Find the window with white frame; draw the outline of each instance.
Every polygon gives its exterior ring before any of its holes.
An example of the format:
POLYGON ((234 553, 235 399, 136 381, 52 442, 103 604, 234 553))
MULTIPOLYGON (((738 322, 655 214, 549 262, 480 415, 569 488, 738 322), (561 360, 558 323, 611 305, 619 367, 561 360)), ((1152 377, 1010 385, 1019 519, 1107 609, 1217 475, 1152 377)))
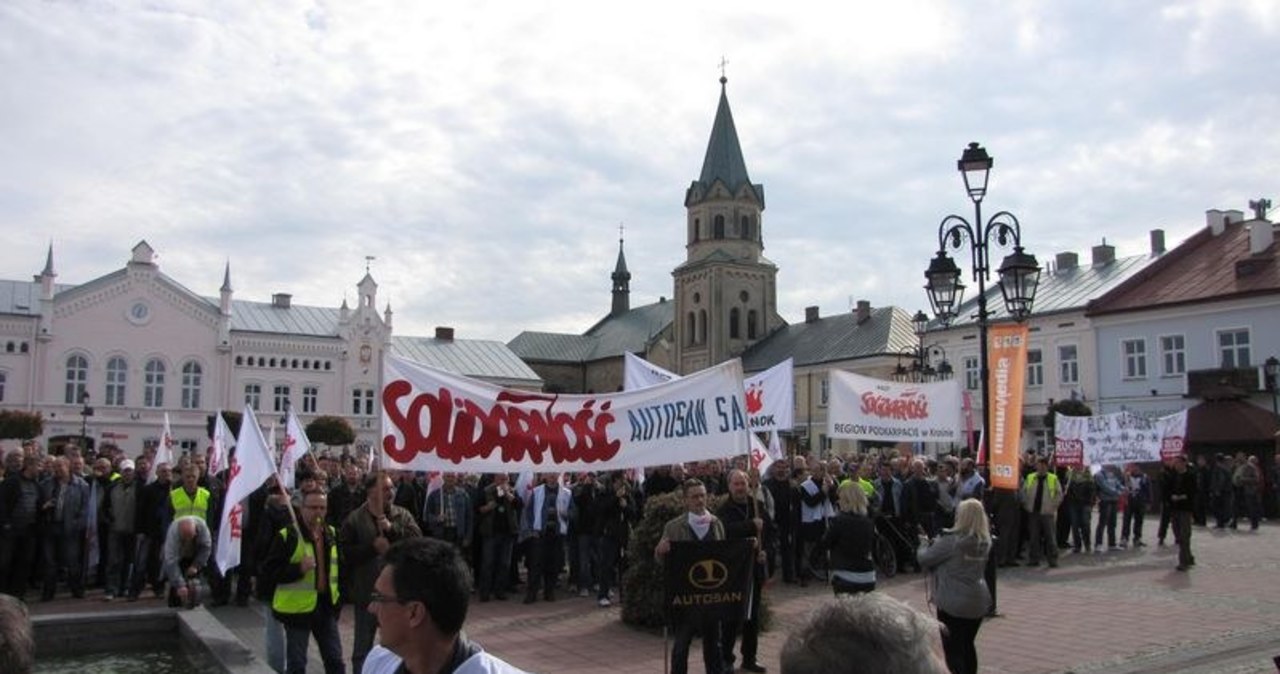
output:
POLYGON ((1076 345, 1059 345, 1058 350, 1059 374, 1059 383, 1062 385, 1074 385, 1079 383, 1079 371, 1078 348, 1076 345))
POLYGON ((189 361, 183 364, 182 371, 181 405, 182 409, 199 409, 201 402, 202 374, 202 367, 198 362, 189 361))
POLYGON ((980 377, 979 358, 974 356, 965 356, 962 361, 965 377, 965 387, 969 390, 977 390, 980 385, 980 377))
POLYGON ((125 358, 116 356, 109 359, 106 366, 106 379, 103 404, 107 406, 122 406, 126 404, 127 362, 125 358))
POLYGON ((164 407, 164 392, 166 368, 164 362, 158 359, 150 359, 144 367, 144 406, 152 408, 164 407))
POLYGON ((1145 378, 1147 374, 1146 349, 1145 339, 1128 339, 1121 342, 1124 373, 1124 378, 1129 379, 1145 378))
POLYGON ((287 411, 290 403, 290 386, 286 385, 275 385, 273 389, 273 411, 282 413, 287 411))
POLYGON ((88 370, 88 363, 87 358, 81 355, 72 355, 66 360, 65 381, 65 392, 64 403, 69 404, 79 404, 87 392, 88 370))
POLYGON ((244 385, 245 403, 255 411, 260 411, 261 393, 261 385, 254 383, 244 385))
POLYGON ((1026 354, 1027 359, 1026 382, 1026 386, 1031 387, 1040 387, 1044 385, 1043 356, 1042 351, 1038 349, 1029 349, 1026 354))
POLYGON ((314 386, 304 386, 302 389, 302 401, 303 413, 316 413, 318 405, 318 387, 314 386))
POLYGON ((1250 367, 1250 337, 1248 328, 1222 330, 1217 332, 1221 366, 1223 369, 1246 368, 1250 367))
POLYGON ((374 393, 373 389, 367 389, 357 388, 352 390, 352 415, 359 415, 370 416, 374 414, 374 393))
POLYGON ((1184 374, 1186 370, 1185 339, 1183 335, 1166 335, 1159 338, 1162 369, 1162 376, 1175 376, 1184 374))

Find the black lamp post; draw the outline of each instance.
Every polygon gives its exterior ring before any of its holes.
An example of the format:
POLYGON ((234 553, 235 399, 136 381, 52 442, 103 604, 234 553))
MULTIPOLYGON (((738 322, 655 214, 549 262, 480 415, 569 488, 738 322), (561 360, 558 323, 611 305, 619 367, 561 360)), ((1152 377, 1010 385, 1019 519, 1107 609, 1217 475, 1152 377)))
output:
POLYGON ((1266 389, 1272 394, 1273 402, 1273 414, 1280 415, 1279 405, 1276 397, 1280 396, 1280 359, 1274 356, 1270 356, 1264 363, 1264 369, 1266 381, 1266 389))
POLYGON ((920 382, 950 378, 954 370, 946 358, 945 350, 940 344, 924 345, 928 330, 929 317, 922 311, 918 311, 912 318, 913 328, 918 340, 918 346, 905 348, 899 356, 906 356, 911 362, 910 368, 904 367, 900 359, 894 371, 895 378, 902 381, 915 381, 920 382), (939 354, 941 358, 935 369, 931 361, 931 354, 939 354))
POLYGON ((88 403, 91 395, 86 391, 82 391, 80 397, 82 408, 79 413, 82 418, 81 439, 81 449, 87 452, 89 448, 87 441, 87 417, 94 415, 94 410, 88 403))
POLYGON ((930 304, 937 318, 946 326, 955 318, 965 287, 960 280, 961 270, 946 250, 962 251, 967 248, 971 255, 973 278, 978 287, 977 313, 980 347, 980 382, 982 393, 983 429, 990 429, 990 410, 988 385, 988 336, 989 316, 985 291, 990 272, 990 252, 992 247, 1013 249, 998 268, 998 280, 1008 313, 1020 322, 1030 315, 1040 275, 1040 267, 1034 256, 1026 253, 1021 244, 1020 224, 1014 214, 1001 210, 984 223, 981 209, 993 160, 979 144, 974 141, 963 153, 957 165, 963 177, 967 193, 974 205, 975 213, 972 223, 957 215, 949 215, 940 222, 938 234, 939 250, 925 273, 930 304))

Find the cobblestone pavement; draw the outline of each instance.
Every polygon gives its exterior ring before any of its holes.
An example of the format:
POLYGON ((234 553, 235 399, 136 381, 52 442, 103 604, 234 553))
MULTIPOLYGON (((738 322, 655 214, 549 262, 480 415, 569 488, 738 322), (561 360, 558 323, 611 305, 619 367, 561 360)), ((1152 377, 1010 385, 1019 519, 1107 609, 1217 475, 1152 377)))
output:
MULTIPOLYGON (((998 589, 1000 617, 985 622, 978 637, 981 671, 995 673, 1087 673, 1130 674, 1164 672, 1276 672, 1272 659, 1280 653, 1280 524, 1266 524, 1257 532, 1195 528, 1192 544, 1199 564, 1188 573, 1176 572, 1176 548, 1152 546, 1093 555, 1062 555, 1060 567, 1002 569, 998 589)), ((662 635, 634 630, 620 623, 618 607, 598 608, 593 600, 566 596, 557 601, 527 606, 516 601, 473 603, 466 631, 488 650, 522 668, 541 673, 652 673, 664 671, 662 635)), ((766 589, 775 615, 773 629, 760 637, 760 661, 774 672, 778 672, 778 653, 788 630, 808 611, 830 596, 827 589, 816 584, 804 589, 779 583, 766 589)), ((224 607, 213 610, 247 645, 262 653, 261 605, 246 608, 224 607)), ((923 577, 911 573, 882 583, 881 590, 925 610, 923 577)), ((38 613, 125 608, 123 604, 92 601, 57 600, 32 607, 38 613)), ((350 654, 351 610, 343 611, 344 654, 350 654)), ((701 656, 695 643, 690 662, 697 671, 701 656)), ((312 647, 312 671, 323 671, 312 647)), ((146 600, 132 606, 156 605, 157 600, 146 600)))

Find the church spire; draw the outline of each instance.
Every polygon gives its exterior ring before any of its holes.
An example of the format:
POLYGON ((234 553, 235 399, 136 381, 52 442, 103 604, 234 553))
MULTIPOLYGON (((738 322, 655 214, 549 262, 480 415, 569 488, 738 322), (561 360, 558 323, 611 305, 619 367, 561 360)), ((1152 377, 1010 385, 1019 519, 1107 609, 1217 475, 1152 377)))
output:
POLYGON ((224 269, 224 277, 220 291, 225 292, 231 292, 232 288, 230 278, 230 273, 229 260, 227 260, 224 269))
POLYGON ((52 242, 48 246, 45 266, 41 273, 41 276, 53 277, 57 275, 54 270, 52 242))
POLYGON ((721 87, 721 94, 699 180, 706 189, 717 179, 721 180, 731 193, 736 193, 740 187, 750 182, 726 92, 727 78, 722 75, 720 79, 721 87))
POLYGON ((623 226, 619 225, 619 250, 615 268, 611 276, 612 282, 612 304, 611 315, 619 315, 629 311, 629 283, 631 275, 627 268, 624 252, 623 226))

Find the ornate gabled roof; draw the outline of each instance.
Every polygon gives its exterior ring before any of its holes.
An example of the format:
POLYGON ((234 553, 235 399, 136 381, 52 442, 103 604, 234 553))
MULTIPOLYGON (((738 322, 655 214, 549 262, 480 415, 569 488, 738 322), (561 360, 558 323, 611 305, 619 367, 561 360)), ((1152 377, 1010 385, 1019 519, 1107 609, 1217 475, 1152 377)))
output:
POLYGON ((744 370, 748 372, 762 371, 792 356, 797 367, 886 355, 896 355, 918 344, 910 313, 898 307, 871 308, 869 318, 860 324, 856 312, 848 312, 820 318, 814 321, 786 325, 751 347, 742 356, 744 370))

